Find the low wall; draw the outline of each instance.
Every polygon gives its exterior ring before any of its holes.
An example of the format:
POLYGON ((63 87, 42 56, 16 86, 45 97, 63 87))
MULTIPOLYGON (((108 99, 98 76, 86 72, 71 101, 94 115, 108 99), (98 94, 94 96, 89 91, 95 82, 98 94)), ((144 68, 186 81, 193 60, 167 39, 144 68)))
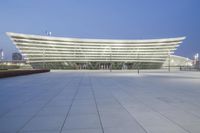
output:
POLYGON ((18 76, 31 74, 42 73, 46 72, 50 72, 50 70, 45 69, 43 70, 10 70, 0 71, 0 78, 4 78, 9 77, 18 76))

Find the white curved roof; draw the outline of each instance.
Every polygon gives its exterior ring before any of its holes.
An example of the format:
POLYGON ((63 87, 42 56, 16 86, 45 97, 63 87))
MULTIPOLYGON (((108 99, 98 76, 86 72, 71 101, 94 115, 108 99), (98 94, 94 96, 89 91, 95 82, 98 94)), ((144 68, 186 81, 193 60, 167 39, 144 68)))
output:
MULTIPOLYGON (((170 66, 174 67, 172 66, 179 66, 177 67, 182 66, 192 66, 192 62, 194 62, 190 59, 182 56, 175 55, 171 55, 170 58, 170 66)), ((167 59, 164 63, 163 65, 164 67, 169 65, 169 60, 167 59)))
POLYGON ((47 36, 33 35, 14 33, 8 32, 7 34, 11 39, 19 50, 20 50, 23 55, 25 55, 30 62, 64 62, 73 61, 77 62, 86 61, 94 61, 94 62, 98 61, 102 62, 106 61, 123 62, 158 62, 163 63, 166 59, 169 54, 173 53, 180 44, 186 38, 184 37, 157 39, 133 40, 122 40, 100 39, 91 39, 71 38, 57 37, 47 36))
POLYGON ((185 37, 168 38, 162 39, 151 39, 135 40, 124 40, 108 39, 91 39, 75 38, 70 38, 60 37, 44 36, 36 35, 32 35, 17 33, 7 32, 7 35, 14 37, 32 39, 42 40, 57 41, 61 41, 66 42, 64 41, 80 42, 85 42, 89 43, 87 42, 95 43, 93 42, 100 43, 129 43, 151 43, 168 42, 181 41, 185 39, 185 37))

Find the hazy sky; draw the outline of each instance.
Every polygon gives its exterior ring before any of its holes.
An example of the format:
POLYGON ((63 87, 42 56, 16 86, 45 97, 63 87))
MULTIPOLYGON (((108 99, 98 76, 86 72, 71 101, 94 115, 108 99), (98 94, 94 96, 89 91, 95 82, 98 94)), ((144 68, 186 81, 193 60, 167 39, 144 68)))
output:
POLYGON ((89 38, 123 39, 150 39, 174 37, 184 36, 188 37, 185 40, 174 54, 185 56, 191 58, 195 53, 200 52, 200 0, 0 0, 0 49, 3 48, 7 59, 11 57, 11 53, 17 50, 6 35, 5 32, 17 32, 21 33, 45 35, 45 30, 51 31, 53 36, 55 36, 89 38))

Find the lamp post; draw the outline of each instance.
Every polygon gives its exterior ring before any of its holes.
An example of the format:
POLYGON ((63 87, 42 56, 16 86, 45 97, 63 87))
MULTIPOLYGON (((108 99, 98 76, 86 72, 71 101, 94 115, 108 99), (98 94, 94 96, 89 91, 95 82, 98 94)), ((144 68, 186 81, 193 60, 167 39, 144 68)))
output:
MULTIPOLYGON (((43 69, 47 68, 46 67, 45 60, 45 49, 43 47, 43 69)), ((45 31, 45 33, 47 36, 51 36, 52 34, 52 32, 50 31, 45 31)))
POLYGON ((3 55, 4 57, 3 49, 0 49, 0 64, 2 70, 3 68, 3 55))
POLYGON ((139 52, 137 55, 138 65, 137 67, 138 71, 138 75, 140 73, 140 69, 139 58, 139 52))
POLYGON ((138 68, 137 66, 138 70, 138 74, 140 74, 140 70, 139 59, 139 55, 137 56, 138 58, 138 68))
POLYGON ((168 51, 168 72, 170 72, 170 51, 168 51))
POLYGON ((43 49, 43 69, 45 69, 45 49, 43 49))
POLYGON ((186 58, 186 62, 187 60, 186 65, 187 71, 188 69, 188 64, 189 58, 186 58))
POLYGON ((111 47, 110 50, 110 72, 112 72, 112 58, 111 47))

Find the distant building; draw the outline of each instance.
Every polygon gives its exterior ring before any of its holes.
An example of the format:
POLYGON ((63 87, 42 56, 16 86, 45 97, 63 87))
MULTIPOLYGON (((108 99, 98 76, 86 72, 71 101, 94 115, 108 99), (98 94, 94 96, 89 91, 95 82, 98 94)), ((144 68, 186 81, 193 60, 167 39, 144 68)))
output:
POLYGON ((195 68, 200 68, 199 55, 197 52, 194 56, 194 63, 193 61, 195 68))
POLYGON ((22 60, 22 55, 19 53, 16 52, 12 54, 12 60, 22 60))
POLYGON ((0 49, 0 60, 3 60, 4 56, 4 54, 3 49, 0 49))

